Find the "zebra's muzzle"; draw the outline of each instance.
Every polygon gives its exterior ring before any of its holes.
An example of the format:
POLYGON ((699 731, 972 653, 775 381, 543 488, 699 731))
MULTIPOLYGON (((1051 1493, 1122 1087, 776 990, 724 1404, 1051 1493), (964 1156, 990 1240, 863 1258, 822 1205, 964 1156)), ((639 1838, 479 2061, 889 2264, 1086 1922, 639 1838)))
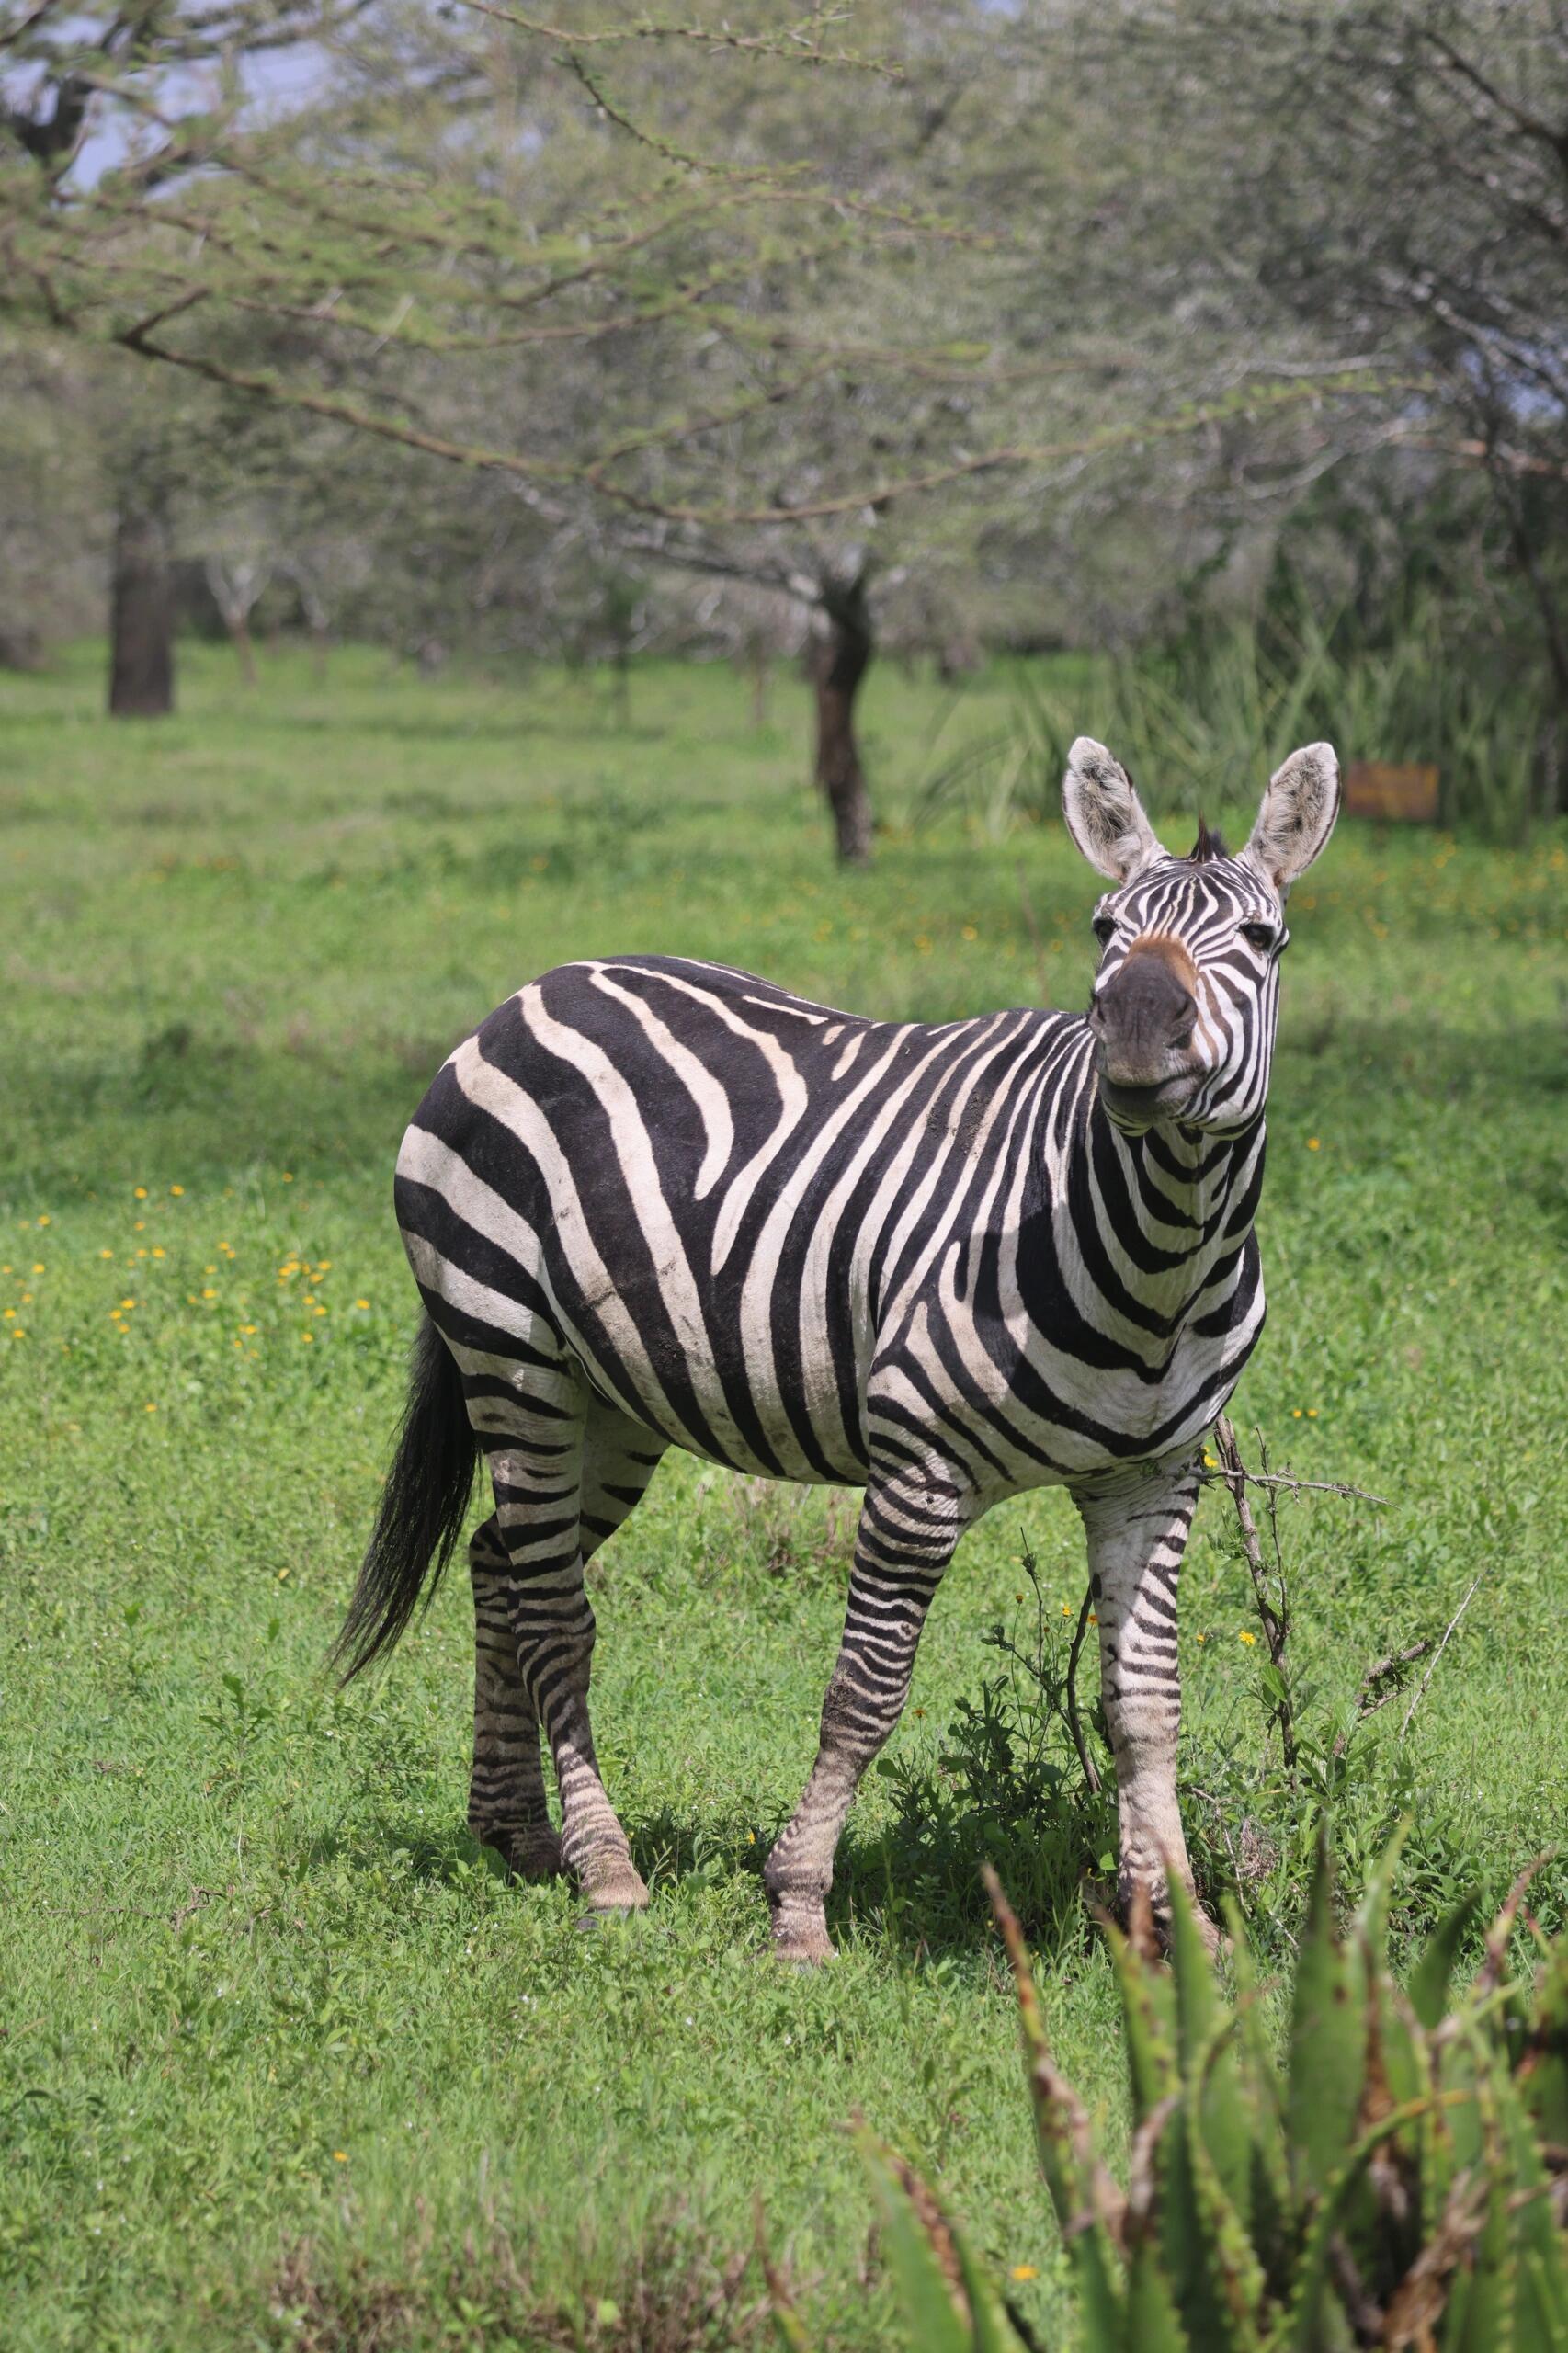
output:
POLYGON ((1194 1071, 1151 1086, 1126 1086, 1109 1080, 1101 1073, 1100 1096, 1116 1125, 1139 1131, 1162 1119, 1179 1119, 1195 1092, 1202 1073, 1194 1071))
POLYGON ((1155 1093, 1175 1080, 1189 1080, 1194 1074, 1193 1040, 1197 1023, 1196 971, 1178 943, 1161 939, 1134 944, 1121 963, 1096 992, 1087 1018, 1095 1039, 1102 1082, 1129 1093, 1155 1093))

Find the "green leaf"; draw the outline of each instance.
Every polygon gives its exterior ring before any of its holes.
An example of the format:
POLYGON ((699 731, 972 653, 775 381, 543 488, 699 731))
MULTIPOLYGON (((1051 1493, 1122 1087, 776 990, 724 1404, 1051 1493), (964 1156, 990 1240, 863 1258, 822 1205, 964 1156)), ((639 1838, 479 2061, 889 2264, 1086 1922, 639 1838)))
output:
POLYGON ((1198 2090, 1204 2142, 1229 2203, 1239 2210, 1244 2222, 1250 2219, 1253 2126, 1240 2076, 1232 2022, 1222 2008, 1212 1963, 1199 1936, 1194 1906, 1184 1886, 1173 1877, 1169 1891, 1172 1923, 1172 1959, 1176 1997, 1178 2049, 1183 2075, 1202 2069, 1198 2090))
POLYGON ((889 2271, 911 2338, 921 2353, 971 2353, 971 2336, 960 2315, 949 2281, 933 2245, 928 2223, 919 2215, 897 2171, 892 2152, 864 2130, 854 2137, 869 2173, 881 2222, 883 2250, 889 2271))
POLYGON ((1025 2343, 1008 2316, 997 2289, 975 2259, 965 2235, 954 2227, 951 2235, 971 2314, 973 2353, 1026 2353, 1025 2343))
POLYGON ((1393 2109, 1358 2139, 1344 2163, 1322 2188, 1290 2276, 1285 2315, 1269 2340, 1270 2353, 1322 2353, 1324 2345, 1323 2299, 1327 2285, 1333 2244, 1346 2209, 1375 2149, 1418 2120, 1426 2104, 1423 2102, 1393 2109))
POLYGON ((1204 2096, 1212 2066, 1224 2055, 1221 2042, 1232 2031, 1229 2020, 1219 2026, 1210 2051, 1199 2054, 1188 2082, 1184 2112, 1185 2146, 1195 2225, 1194 2248, 1202 2273, 1203 2291, 1183 2307, 1183 2316, 1199 2345, 1233 2353, 1255 2353, 1261 2344, 1257 2323, 1265 2302, 1265 2278, 1242 2215, 1229 2198, 1206 2144, 1204 2096))
POLYGON ((1429 2031, 1440 2024, 1448 2006, 1449 1985, 1460 1946, 1478 1910, 1478 1901, 1472 1893, 1449 1913, 1430 1937, 1407 1982, 1407 1995, 1419 2023, 1429 2031))
POLYGON ((1295 2243, 1291 2186, 1283 2137, 1283 2114, 1279 2072, 1262 2016, 1262 1996, 1242 1915, 1233 1903, 1227 1903, 1226 1917, 1233 1941, 1233 1963, 1237 1991, 1236 2009, 1243 2089, 1250 2131, 1252 2183, 1250 2207, 1254 2241, 1271 2270, 1281 2268, 1286 2243, 1295 2243))
POLYGON ((1352 2141, 1360 2102, 1364 2053, 1364 2003, 1358 1974, 1335 1933, 1331 1859, 1326 1822, 1320 1825, 1307 1922, 1299 1959, 1290 2035, 1290 2059, 1287 2109, 1287 2139, 1293 2176, 1300 2192, 1320 2191, 1338 2173, 1352 2141))
POLYGON ((1144 2236, 1134 2248, 1130 2267, 1126 2329, 1117 2353, 1197 2353, 1193 2344, 1179 2318, 1153 2240, 1144 2236))

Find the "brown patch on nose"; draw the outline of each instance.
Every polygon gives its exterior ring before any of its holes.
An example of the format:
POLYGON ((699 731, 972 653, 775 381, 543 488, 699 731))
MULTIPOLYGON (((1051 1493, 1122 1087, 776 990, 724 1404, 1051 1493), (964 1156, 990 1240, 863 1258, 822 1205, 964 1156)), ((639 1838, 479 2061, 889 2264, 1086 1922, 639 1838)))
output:
POLYGON ((1184 944, 1171 935, 1150 932, 1138 936, 1130 946, 1125 962, 1141 956, 1157 958, 1168 967, 1174 978, 1196 999, 1199 978, 1195 963, 1184 944))
POLYGON ((1088 1019, 1098 1046, 1102 1077, 1122 1087, 1159 1086, 1188 1067, 1198 1006, 1198 972, 1190 954, 1179 941, 1165 934, 1145 933, 1135 939, 1123 960, 1092 998, 1088 1019))

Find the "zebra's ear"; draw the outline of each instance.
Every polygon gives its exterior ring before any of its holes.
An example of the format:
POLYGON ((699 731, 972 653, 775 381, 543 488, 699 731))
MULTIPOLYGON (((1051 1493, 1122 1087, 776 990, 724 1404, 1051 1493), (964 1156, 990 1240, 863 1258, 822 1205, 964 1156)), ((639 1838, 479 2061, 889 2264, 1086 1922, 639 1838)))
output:
POLYGON ((1338 814, 1341 794, 1339 765, 1333 746, 1321 741, 1294 751, 1275 773, 1265 794, 1244 854, 1282 897, 1325 847, 1338 814))
POLYGON ((1062 787, 1063 813, 1068 831, 1079 850, 1098 871, 1119 884, 1126 884, 1165 853, 1151 826, 1129 776, 1105 747, 1095 740, 1082 735, 1071 746, 1062 787))

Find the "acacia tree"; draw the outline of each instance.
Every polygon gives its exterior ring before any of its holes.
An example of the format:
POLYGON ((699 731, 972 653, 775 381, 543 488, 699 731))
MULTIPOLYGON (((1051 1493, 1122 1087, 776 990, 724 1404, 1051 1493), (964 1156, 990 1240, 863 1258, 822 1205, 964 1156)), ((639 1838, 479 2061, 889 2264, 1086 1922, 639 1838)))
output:
POLYGON ((1258 389, 1233 374, 1211 401, 1193 400, 1177 345, 1151 370, 1110 347, 1100 311, 1082 299, 1083 251, 1105 166, 1074 123, 1032 168, 1055 210, 1050 236, 1019 237, 1016 171, 992 150, 1025 106, 1010 18, 969 0, 866 5, 849 25, 819 9, 790 25, 760 2, 716 24, 575 16, 566 30, 495 0, 428 7, 301 7, 287 0, 136 0, 131 15, 64 16, 44 0, 0 0, 0 47, 14 62, 0 166, 0 309, 287 411, 505 478, 549 529, 576 531, 588 510, 619 553, 777 587, 809 608, 817 635, 818 775, 833 804, 840 855, 864 857, 871 828, 853 717, 883 597, 1005 477, 1040 495, 1089 459, 1250 409, 1258 389), (191 84, 193 67, 309 39, 322 71, 306 97, 276 119, 256 115, 238 66, 219 85, 191 84), (93 173, 79 167, 95 106, 114 125, 118 149, 93 173), (909 522, 917 499, 941 529, 909 522))

